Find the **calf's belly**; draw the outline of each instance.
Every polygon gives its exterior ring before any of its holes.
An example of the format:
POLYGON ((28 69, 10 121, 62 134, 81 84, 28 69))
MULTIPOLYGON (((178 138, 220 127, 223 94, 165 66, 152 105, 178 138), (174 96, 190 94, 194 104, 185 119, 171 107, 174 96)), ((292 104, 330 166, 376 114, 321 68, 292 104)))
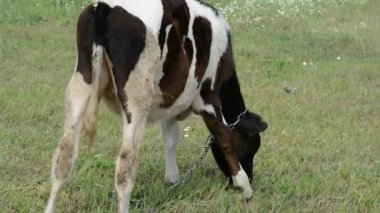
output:
POLYGON ((153 102, 151 108, 149 112, 148 119, 149 122, 153 122, 161 120, 170 119, 174 119, 176 118, 185 112, 190 110, 191 108, 193 98, 181 99, 183 98, 179 99, 175 102, 169 107, 163 107, 161 106, 161 102, 153 102))

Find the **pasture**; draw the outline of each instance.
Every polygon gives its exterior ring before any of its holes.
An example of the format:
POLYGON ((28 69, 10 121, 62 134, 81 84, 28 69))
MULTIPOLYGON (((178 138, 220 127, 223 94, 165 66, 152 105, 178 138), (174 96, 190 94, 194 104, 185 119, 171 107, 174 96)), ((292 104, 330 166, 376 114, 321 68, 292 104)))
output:
MULTIPOLYGON (((251 184, 254 192, 252 201, 245 201, 239 192, 228 185, 210 153, 190 178, 178 189, 170 191, 164 181, 165 160, 163 143, 158 125, 149 125, 140 149, 140 166, 131 202, 132 212, 380 212, 380 0, 214 0, 206 2, 213 3, 224 14, 231 24, 234 54, 243 95, 249 108, 263 117, 270 127, 262 135, 262 145, 255 158, 254 178, 251 184)), ((64 109, 64 91, 73 71, 76 56, 75 37, 76 20, 81 9, 92 1, 78 0, 69 1, 57 0, 0 0, 0 212, 41 212, 45 207, 50 191, 50 171, 52 154, 62 133, 64 109)), ((102 107, 99 114, 97 135, 93 145, 81 140, 78 159, 69 182, 63 189, 58 207, 59 212, 117 212, 117 197, 114 187, 115 162, 121 142, 121 120, 102 107)), ((208 133, 200 118, 193 115, 182 123, 182 139, 177 149, 177 159, 182 175, 198 158, 204 141, 208 133)))

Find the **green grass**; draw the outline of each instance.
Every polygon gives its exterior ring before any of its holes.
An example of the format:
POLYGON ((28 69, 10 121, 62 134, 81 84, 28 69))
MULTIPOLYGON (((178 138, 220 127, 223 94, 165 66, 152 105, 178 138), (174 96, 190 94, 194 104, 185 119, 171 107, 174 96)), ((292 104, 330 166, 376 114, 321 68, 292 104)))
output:
MULTIPOLYGON (((254 191, 253 199, 247 203, 237 191, 228 186, 210 154, 185 184, 175 191, 168 190, 164 182, 164 150, 157 125, 150 125, 145 134, 140 153, 140 168, 132 200, 132 211, 138 212, 266 212, 380 212, 380 206, 380 38, 380 2, 376 0, 313 0, 230 1, 224 0, 213 0, 226 15, 232 27, 235 58, 244 96, 249 107, 263 116, 270 128, 262 135, 262 146, 256 157, 255 177, 252 184, 254 191), (295 94, 288 94, 283 89, 288 86, 298 89, 295 94)), ((0 212, 41 212, 46 204, 50 188, 50 164, 52 153, 62 133, 64 91, 73 69, 76 55, 75 46, 75 23, 81 8, 91 1, 78 0, 74 1, 0 0, 0 212)), ((81 143, 78 159, 71 178, 61 194, 59 210, 65 212, 115 212, 117 208, 114 186, 114 163, 121 141, 120 120, 105 110, 101 109, 95 145, 91 146, 81 143)), ((191 127, 189 138, 183 138, 178 148, 178 160, 182 174, 196 160, 207 131, 199 118, 193 115, 181 125, 191 127)))

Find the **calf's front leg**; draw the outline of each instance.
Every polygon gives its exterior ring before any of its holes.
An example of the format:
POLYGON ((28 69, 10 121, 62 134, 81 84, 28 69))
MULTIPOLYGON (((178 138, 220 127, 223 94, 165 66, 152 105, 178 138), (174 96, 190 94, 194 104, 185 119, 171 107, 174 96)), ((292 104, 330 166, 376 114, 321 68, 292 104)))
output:
POLYGON ((180 175, 178 167, 176 160, 176 147, 180 139, 180 131, 179 124, 178 120, 171 119, 167 120, 161 121, 161 133, 163 137, 165 143, 166 159, 165 180, 169 183, 173 183, 171 184, 177 183, 180 179, 180 175))

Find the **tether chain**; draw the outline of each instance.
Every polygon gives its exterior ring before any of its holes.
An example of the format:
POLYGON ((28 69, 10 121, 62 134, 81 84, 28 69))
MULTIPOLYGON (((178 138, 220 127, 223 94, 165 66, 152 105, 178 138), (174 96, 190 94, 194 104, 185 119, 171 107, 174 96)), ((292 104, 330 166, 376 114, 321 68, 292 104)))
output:
POLYGON ((210 133, 206 140, 203 146, 203 152, 200 157, 194 164, 186 173, 181 179, 181 180, 176 183, 173 185, 168 188, 171 189, 175 188, 184 183, 194 170, 199 166, 201 162, 204 158, 208 152, 210 148, 210 145, 213 139, 213 137, 210 133))
MULTIPOLYGON (((208 152, 209 151, 211 142, 215 140, 213 136, 210 133, 203 146, 203 151, 201 155, 198 159, 193 165, 178 182, 174 184, 169 187, 169 190, 176 188, 184 183, 187 179, 192 173, 200 164, 205 157, 208 152)), ((246 110, 240 114, 235 122, 229 125, 228 126, 230 130, 233 130, 240 120, 248 111, 249 110, 246 110)))

